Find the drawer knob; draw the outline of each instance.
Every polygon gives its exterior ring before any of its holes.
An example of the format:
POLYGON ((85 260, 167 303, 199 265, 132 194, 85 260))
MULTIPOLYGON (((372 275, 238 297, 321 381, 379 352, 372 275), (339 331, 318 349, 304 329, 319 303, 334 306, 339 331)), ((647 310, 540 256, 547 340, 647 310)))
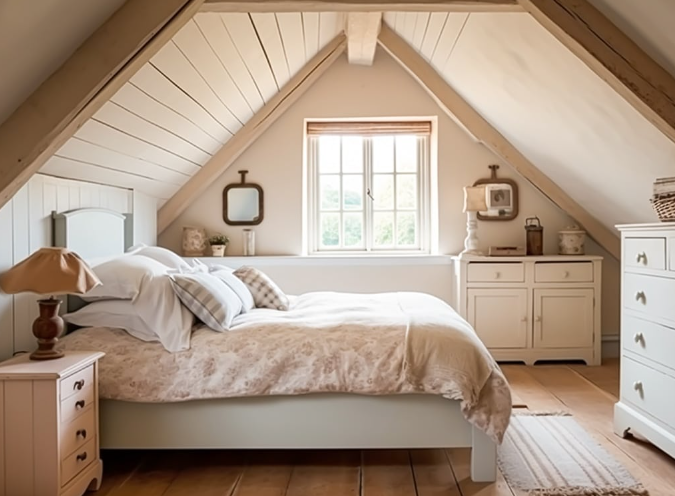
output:
POLYGON ((646 254, 645 252, 641 252, 636 255, 636 262, 639 263, 642 261, 643 261, 646 266, 647 258, 646 254))
POLYGON ((81 462, 86 460, 87 458, 87 453, 86 451, 82 453, 77 455, 76 458, 77 462, 81 462))
POLYGON ((643 333, 642 333, 639 332, 634 334, 634 339, 635 343, 639 343, 645 340, 644 339, 643 333))
POLYGON ((633 387, 635 391, 642 391, 643 387, 643 385, 641 381, 636 381, 633 383, 633 387))
POLYGON ((73 385, 73 390, 80 390, 84 387, 85 381, 86 380, 82 379, 78 381, 76 381, 73 385))
POLYGON ((82 437, 82 439, 86 439, 87 435, 87 433, 86 429, 79 429, 76 433, 76 438, 82 437))
POLYGON ((78 410, 84 408, 85 404, 85 400, 80 400, 76 402, 75 405, 76 410, 78 410))
POLYGON ((541 316, 536 316, 535 318, 535 322, 541 322, 542 320, 541 316))
POLYGON ((501 277, 501 273, 498 271, 496 271, 495 274, 495 279, 499 279, 501 277))
POLYGON ((569 278, 570 274, 569 271, 564 271, 563 277, 565 278, 569 278))
POLYGON ((638 301, 643 301, 643 303, 646 299, 646 296, 644 291, 639 291, 635 293, 635 300, 638 301))
POLYGON ((527 322, 528 320, 527 316, 525 316, 521 318, 521 322, 527 322))

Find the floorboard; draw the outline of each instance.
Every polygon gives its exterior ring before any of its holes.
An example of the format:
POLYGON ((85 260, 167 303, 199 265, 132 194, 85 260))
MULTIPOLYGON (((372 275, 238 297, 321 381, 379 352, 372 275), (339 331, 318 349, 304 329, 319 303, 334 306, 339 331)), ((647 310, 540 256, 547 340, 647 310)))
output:
MULTIPOLYGON (((475 483, 470 480, 469 449, 447 450, 237 451, 109 451, 103 452, 104 474, 100 496, 182 496, 189 495, 212 496, 526 496, 521 492, 511 488, 500 474, 496 484, 475 483)), ((612 428, 613 406, 617 399, 619 379, 619 360, 609 360, 600 367, 561 364, 530 367, 519 365, 506 365, 502 367, 512 388, 515 406, 535 411, 563 411, 573 414, 579 423, 649 489, 651 496, 675 496, 675 461, 650 444, 634 438, 622 439, 614 434, 612 428)))

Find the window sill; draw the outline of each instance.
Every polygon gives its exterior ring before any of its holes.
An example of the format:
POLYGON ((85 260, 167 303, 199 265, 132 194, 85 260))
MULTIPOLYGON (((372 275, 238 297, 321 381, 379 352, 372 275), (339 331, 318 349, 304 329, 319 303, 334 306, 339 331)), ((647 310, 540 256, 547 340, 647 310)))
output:
POLYGON ((267 266, 412 266, 435 265, 450 265, 453 258, 449 255, 411 254, 405 255, 400 254, 356 255, 332 255, 315 254, 317 255, 299 256, 248 256, 200 257, 185 257, 187 261, 196 258, 206 264, 219 264, 231 266, 252 265, 260 267, 267 266))

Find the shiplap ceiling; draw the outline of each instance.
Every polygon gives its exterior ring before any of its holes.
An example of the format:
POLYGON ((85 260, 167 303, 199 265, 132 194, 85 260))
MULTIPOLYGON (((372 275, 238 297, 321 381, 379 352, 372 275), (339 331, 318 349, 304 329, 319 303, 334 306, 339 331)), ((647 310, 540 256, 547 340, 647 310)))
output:
POLYGON ((323 47, 344 29, 343 14, 323 12, 319 13, 201 13, 188 23, 137 73, 44 165, 41 172, 61 177, 78 179, 137 189, 162 200, 168 199, 202 166, 323 47))

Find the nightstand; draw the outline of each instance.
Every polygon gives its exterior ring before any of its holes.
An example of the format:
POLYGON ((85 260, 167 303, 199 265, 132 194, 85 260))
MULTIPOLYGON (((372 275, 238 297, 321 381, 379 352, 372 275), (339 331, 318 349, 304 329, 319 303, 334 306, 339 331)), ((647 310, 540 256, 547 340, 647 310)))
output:
POLYGON ((63 358, 43 361, 30 361, 27 353, 0 363, 0 479, 5 481, 0 486, 0 496, 80 496, 88 489, 99 489, 102 476, 102 463, 99 456, 98 421, 98 380, 97 362, 105 354, 98 352, 69 352, 63 358))

